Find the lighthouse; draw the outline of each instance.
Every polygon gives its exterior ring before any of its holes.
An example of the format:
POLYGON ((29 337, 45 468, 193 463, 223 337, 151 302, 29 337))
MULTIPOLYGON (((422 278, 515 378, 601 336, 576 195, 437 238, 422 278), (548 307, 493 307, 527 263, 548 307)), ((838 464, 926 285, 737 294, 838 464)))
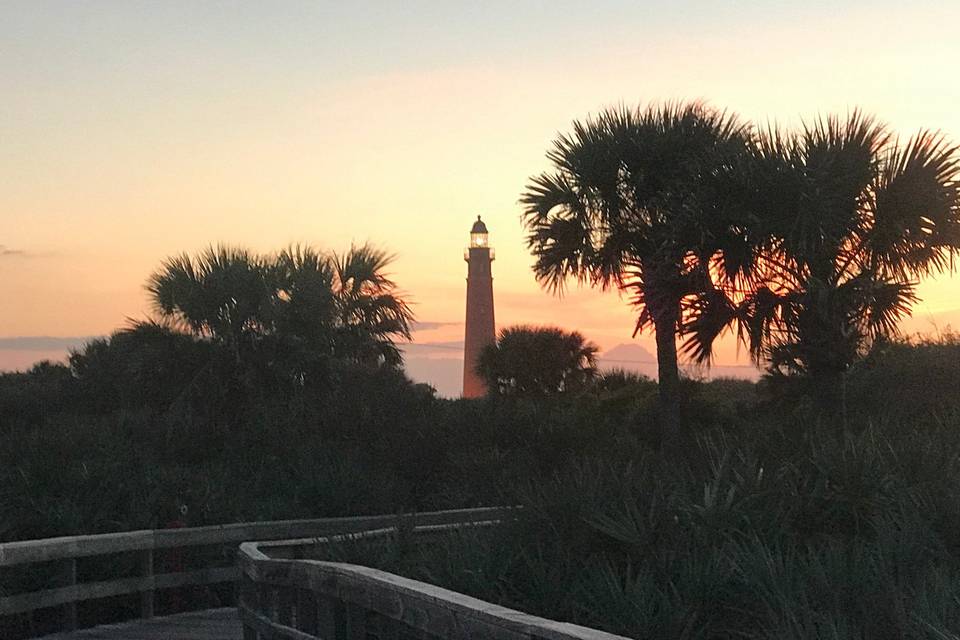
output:
POLYGON ((486 392, 486 386, 476 371, 477 359, 484 347, 495 342, 495 327, 491 264, 494 259, 494 255, 489 245, 489 234, 486 226, 479 215, 470 230, 470 244, 463 257, 468 264, 464 355, 463 398, 473 398, 482 397, 486 392))

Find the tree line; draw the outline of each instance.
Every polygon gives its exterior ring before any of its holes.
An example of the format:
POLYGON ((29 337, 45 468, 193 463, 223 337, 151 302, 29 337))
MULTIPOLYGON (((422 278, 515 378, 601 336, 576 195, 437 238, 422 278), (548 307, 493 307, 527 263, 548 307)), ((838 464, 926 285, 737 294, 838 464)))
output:
MULTIPOLYGON (((902 143, 886 126, 861 112, 815 120, 798 130, 762 129, 704 104, 670 104, 606 110, 558 136, 547 156, 553 168, 531 179, 520 199, 527 246, 535 258, 534 275, 545 288, 559 293, 572 282, 621 291, 638 311, 633 333, 651 330, 656 337, 660 397, 667 408, 681 404, 680 357, 709 364, 717 337, 731 331, 774 379, 800 380, 812 396, 835 404, 845 372, 877 342, 892 336, 917 299, 916 286, 921 277, 951 269, 960 243, 960 152, 941 135, 924 130, 902 143)), ((28 387, 42 390, 72 386, 82 402, 101 412, 125 406, 189 404, 211 405, 210 415, 228 416, 252 397, 310 392, 333 386, 346 370, 402 372, 402 342, 410 339, 414 315, 405 296, 387 274, 391 255, 365 244, 337 254, 297 245, 265 256, 226 245, 166 259, 146 284, 156 314, 72 353, 68 367, 38 366, 28 387)), ((539 395, 585 389, 596 379, 596 346, 578 333, 555 328, 510 327, 481 357, 478 366, 492 393, 539 395)))
POLYGON ((535 258, 534 273, 544 287, 560 293, 569 281, 622 291, 638 311, 634 334, 651 329, 656 339, 660 394, 669 405, 679 401, 679 354, 709 364, 717 337, 730 330, 773 375, 799 377, 820 398, 835 399, 844 373, 878 341, 890 337, 917 299, 916 286, 921 277, 951 269, 960 244, 960 152, 939 133, 923 130, 904 143, 883 124, 861 112, 818 119, 793 132, 776 127, 763 129, 703 104, 672 103, 634 109, 611 109, 573 125, 573 132, 559 135, 547 155, 553 168, 531 179, 521 199, 528 246, 535 258))
POLYGON ((134 321, 107 337, 94 339, 70 354, 68 364, 40 363, 28 373, 0 375, 0 413, 18 422, 32 422, 59 411, 104 414, 120 410, 187 410, 212 423, 238 423, 241 414, 253 407, 312 393, 329 394, 347 379, 383 369, 389 375, 401 376, 402 355, 399 343, 410 338, 413 312, 387 271, 393 256, 370 245, 355 246, 342 253, 324 252, 307 246, 296 246, 261 256, 243 248, 211 246, 194 256, 183 254, 166 259, 148 279, 146 289, 154 309, 152 318, 134 321))

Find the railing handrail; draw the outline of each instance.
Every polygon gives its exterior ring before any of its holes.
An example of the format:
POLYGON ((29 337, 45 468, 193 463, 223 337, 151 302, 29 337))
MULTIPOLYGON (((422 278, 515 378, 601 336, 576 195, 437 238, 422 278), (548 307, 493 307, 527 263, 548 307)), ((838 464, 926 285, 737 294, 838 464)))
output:
MULTIPOLYGON (((417 633, 439 638, 484 637, 522 640, 628 640, 623 637, 599 630, 531 615, 430 584, 364 566, 308 559, 270 558, 263 549, 333 541, 328 539, 266 543, 250 542, 240 545, 239 558, 244 586, 239 604, 241 619, 250 637, 283 639, 350 638, 366 637, 365 625, 371 613, 412 629, 417 633), (305 590, 313 595, 304 599, 305 590)), ((414 532, 427 532, 464 526, 452 524, 417 527, 414 532)), ((382 531, 372 531, 347 537, 379 535, 382 531)))
POLYGON ((483 507, 405 514, 395 514, 256 522, 245 522, 187 528, 157 529, 58 537, 0 543, 0 567, 128 552, 238 543, 255 540, 260 541, 339 534, 365 530, 371 526, 386 525, 395 522, 397 518, 407 516, 415 520, 463 516, 468 519, 472 517, 500 513, 505 507, 483 507))
MULTIPOLYGON (((397 534, 399 530, 397 526, 390 526, 382 528, 330 535, 305 538, 262 541, 253 541, 241 543, 238 548, 253 559, 281 559, 274 556, 267 555, 263 549, 269 549, 275 552, 287 549, 314 546, 324 544, 359 540, 365 541, 397 534)), ((418 535, 433 533, 439 533, 462 530, 468 527, 482 527, 503 524, 501 519, 494 520, 472 520, 451 522, 442 524, 423 524, 412 527, 411 532, 418 535)), ((285 559, 303 559, 301 558, 281 558, 285 559)))
POLYGON ((386 529, 402 522, 414 528, 459 523, 464 524, 495 519, 511 510, 502 506, 429 512, 261 522, 249 522, 189 528, 119 532, 0 543, 0 568, 45 562, 62 561, 68 563, 68 583, 37 591, 0 596, 0 617, 29 612, 44 608, 66 606, 66 628, 75 628, 77 623, 77 603, 95 598, 141 594, 141 618, 153 617, 155 590, 183 586, 216 584, 235 581, 241 575, 237 566, 212 566, 159 574, 154 573, 154 550, 238 544, 251 540, 270 541, 292 539, 318 540, 323 537, 359 533, 373 529, 386 529), (141 575, 96 582, 77 582, 77 558, 130 552, 140 553, 141 575))

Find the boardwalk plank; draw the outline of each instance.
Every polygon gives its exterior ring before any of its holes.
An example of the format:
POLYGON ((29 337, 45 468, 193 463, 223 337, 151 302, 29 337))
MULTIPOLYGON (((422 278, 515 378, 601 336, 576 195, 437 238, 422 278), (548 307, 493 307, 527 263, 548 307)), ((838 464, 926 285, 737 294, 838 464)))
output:
POLYGON ((232 608, 224 608, 198 612, 194 612, 112 625, 107 625, 79 631, 46 636, 38 640, 241 640, 242 630, 236 609, 232 608))

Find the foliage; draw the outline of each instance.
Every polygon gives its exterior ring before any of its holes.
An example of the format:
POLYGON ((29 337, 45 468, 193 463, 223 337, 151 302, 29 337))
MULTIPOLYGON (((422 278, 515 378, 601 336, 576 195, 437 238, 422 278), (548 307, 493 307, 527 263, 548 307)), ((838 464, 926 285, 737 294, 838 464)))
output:
POLYGON ((599 348, 593 343, 588 341, 578 332, 569 332, 557 327, 536 327, 519 325, 502 329, 495 343, 487 346, 480 354, 477 367, 487 386, 495 393, 507 395, 544 395, 583 390, 596 377, 596 354, 599 348))
POLYGON ((722 209, 710 204, 722 196, 723 183, 712 178, 747 149, 748 130, 734 117, 698 104, 668 104, 635 110, 606 110, 592 120, 574 123, 572 135, 560 135, 547 155, 555 170, 533 178, 522 197, 528 246, 536 258, 534 269, 537 279, 551 290, 562 290, 568 277, 603 287, 614 286, 629 294, 639 313, 634 333, 652 328, 657 337, 657 354, 661 391, 675 402, 679 380, 676 333, 687 336, 687 349, 708 360, 713 339, 724 329, 724 322, 707 331, 703 321, 697 327, 688 323, 700 315, 699 308, 727 298, 717 292, 743 275, 751 263, 742 225, 732 208, 722 209), (723 269, 710 268, 719 262, 723 269))
POLYGON ((349 561, 370 564, 548 618, 572 622, 637 638, 870 638, 874 637, 949 638, 960 632, 960 551, 955 532, 960 523, 960 442, 956 396, 948 423, 920 414, 910 422, 868 424, 839 437, 832 429, 808 425, 806 416, 765 409, 758 420, 741 419, 739 426, 701 430, 697 440, 681 455, 668 455, 622 439, 599 457, 581 449, 561 468, 513 482, 506 499, 524 507, 518 523, 500 529, 460 532, 416 555, 401 555, 382 547, 373 555, 354 548, 349 561))
POLYGON ((42 423, 50 416, 72 408, 77 399, 72 377, 68 368, 61 364, 44 361, 35 365, 27 372, 0 373, 0 427, 13 428, 25 428, 42 423))
POLYGON ((392 257, 366 245, 340 255, 297 246, 265 257, 227 246, 168 259, 147 283, 159 320, 134 324, 71 354, 69 366, 41 363, 26 373, 0 374, 0 541, 165 526, 178 504, 189 506, 189 525, 497 504, 523 504, 523 518, 497 531, 457 533, 435 555, 380 547, 372 562, 539 614, 649 638, 955 637, 960 627, 960 483, 960 360, 956 336, 907 343, 888 339, 914 300, 915 279, 949 267, 960 242, 960 163, 956 149, 925 132, 902 147, 869 118, 829 119, 794 135, 752 135, 733 118, 699 105, 669 105, 637 111, 610 110, 559 138, 549 156, 556 170, 533 179, 522 201, 537 278, 556 291, 570 278, 631 293, 638 311, 637 332, 653 327, 658 339, 659 401, 652 381, 620 372, 596 373, 594 344, 559 329, 510 328, 481 357, 481 370, 500 395, 477 401, 445 401, 405 377, 397 341, 410 338, 411 309, 386 271, 392 257), (757 386, 745 382, 681 380, 677 369, 677 333, 690 357, 709 361, 713 340, 734 320, 757 358, 768 358, 774 373, 757 386), (815 379, 819 395, 841 394, 843 412, 826 411, 796 387, 798 372, 815 379), (666 444, 663 425, 683 427, 666 444))
POLYGON ((845 375, 844 386, 847 402, 852 407, 871 406, 871 412, 891 422, 912 420, 917 414, 936 416, 947 421, 955 407, 955 399, 960 393, 960 335, 945 333, 937 337, 892 341, 886 340, 876 343, 863 361, 845 375))
MULTIPOLYGON (((188 505, 188 525, 523 503, 525 516, 511 528, 458 534, 423 555, 386 548, 346 550, 349 560, 373 564, 541 615, 639 637, 887 637, 949 637, 960 629, 957 587, 960 570, 960 408, 956 386, 960 371, 956 340, 948 336, 937 341, 886 344, 847 376, 849 422, 843 434, 801 399, 762 400, 749 383, 683 381, 685 447, 659 448, 647 432, 659 405, 652 382, 620 373, 606 374, 586 392, 496 401, 440 400, 393 368, 342 362, 333 368, 324 388, 296 387, 254 397, 228 426, 204 403, 205 393, 171 405, 135 395, 142 406, 117 409, 75 391, 80 381, 66 367, 39 367, 30 373, 0 375, 0 438, 0 539, 6 540, 166 526, 177 503, 188 505), (38 414, 20 411, 21 389, 64 389, 59 406, 38 414)), ((154 338, 162 345, 183 340, 159 328, 154 338)), ((162 349, 130 350, 130 358, 160 356, 162 349)), ((115 335, 106 344, 129 348, 115 335)), ((186 342, 203 350, 215 344, 186 342)))
POLYGON ((244 351, 250 350, 256 337, 267 332, 272 318, 271 309, 275 293, 269 281, 269 270, 266 262, 246 249, 219 246, 208 248, 195 258, 185 254, 167 259, 159 270, 150 276, 147 289, 159 314, 170 321, 178 323, 195 335, 213 338, 232 352, 239 361, 244 351))
POLYGON ((271 256, 257 256, 246 250, 223 246, 211 247, 194 258, 186 254, 168 259, 150 278, 147 288, 161 317, 199 337, 211 339, 228 351, 239 366, 278 359, 294 367, 294 375, 303 376, 315 372, 320 360, 331 357, 369 364, 399 365, 402 358, 395 341, 409 338, 413 313, 385 272, 393 257, 366 244, 341 254, 323 254, 309 247, 294 246, 271 256))
POLYGON ((842 375, 878 341, 895 336, 897 324, 915 304, 918 279, 951 268, 960 244, 960 149, 939 134, 922 131, 903 144, 877 121, 855 110, 846 118, 822 118, 794 133, 774 129, 758 133, 725 114, 701 106, 676 104, 637 110, 609 110, 584 123, 574 122, 572 134, 559 136, 548 156, 555 169, 532 179, 521 199, 537 279, 548 288, 560 291, 568 279, 629 292, 639 313, 635 331, 655 329, 661 393, 675 406, 679 400, 676 336, 682 337, 685 355, 709 363, 713 341, 733 323, 756 359, 778 375, 801 375, 813 382, 812 395, 836 406, 842 375))
POLYGON ((338 318, 338 332, 337 341, 343 355, 354 359, 359 362, 373 362, 382 361, 394 366, 401 364, 402 357, 393 340, 400 338, 410 339, 410 325, 413 319, 413 314, 409 306, 400 296, 395 283, 387 277, 385 270, 394 258, 389 254, 366 245, 352 248, 346 254, 333 256, 334 274, 334 293, 338 318))
POLYGON ((839 386, 839 376, 868 351, 872 343, 895 334, 898 321, 908 314, 916 298, 916 279, 951 268, 953 257, 960 247, 960 152, 940 135, 922 131, 903 145, 881 124, 855 110, 846 120, 835 117, 818 120, 794 135, 774 130, 759 138, 751 159, 737 168, 744 198, 736 202, 753 216, 758 242, 757 286, 747 295, 740 310, 741 332, 756 356, 768 359, 772 371, 783 374, 802 373, 818 383, 817 393, 831 395, 839 386))
POLYGON ((203 393, 203 402, 210 403, 217 394, 218 384, 215 374, 217 352, 209 341, 195 339, 171 326, 154 322, 140 322, 118 331, 109 337, 91 340, 81 349, 73 351, 69 358, 69 371, 84 413, 101 414, 124 408, 145 407, 164 408, 178 402, 189 402, 203 393))

